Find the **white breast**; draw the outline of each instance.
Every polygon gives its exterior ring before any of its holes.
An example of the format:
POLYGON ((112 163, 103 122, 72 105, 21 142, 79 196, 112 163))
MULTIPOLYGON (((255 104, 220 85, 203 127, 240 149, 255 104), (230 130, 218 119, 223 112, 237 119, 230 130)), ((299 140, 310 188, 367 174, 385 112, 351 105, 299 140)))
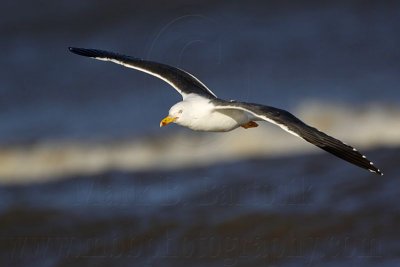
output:
POLYGON ((237 110, 232 110, 221 112, 210 108, 207 112, 202 111, 193 115, 191 123, 187 127, 193 130, 200 131, 206 131, 223 132, 230 131, 248 122, 249 120, 248 116, 243 111, 237 110))
POLYGON ((208 131, 221 132, 230 131, 250 121, 249 117, 244 111, 231 109, 232 110, 215 110, 213 105, 209 99, 195 95, 187 98, 179 104, 184 110, 180 119, 176 121, 176 123, 196 131, 208 131))
POLYGON ((199 126, 197 130, 208 131, 223 132, 230 131, 248 122, 249 120, 247 116, 244 112, 235 110, 231 110, 230 112, 226 113, 222 113, 218 111, 211 112, 209 116, 201 118, 198 122, 199 122, 198 126, 199 126))

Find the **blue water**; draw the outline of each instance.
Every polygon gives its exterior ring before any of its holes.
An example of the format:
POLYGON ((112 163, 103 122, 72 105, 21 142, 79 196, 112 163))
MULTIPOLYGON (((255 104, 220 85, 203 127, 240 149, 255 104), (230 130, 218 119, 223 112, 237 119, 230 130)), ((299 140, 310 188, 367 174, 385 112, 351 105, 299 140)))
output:
POLYGON ((399 105, 400 66, 399 5, 380 3, 366 5, 359 3, 348 4, 344 2, 326 6, 305 4, 286 5, 277 3, 221 4, 216 6, 180 5, 163 12, 153 6, 142 4, 142 13, 135 11, 135 3, 124 3, 126 10, 118 6, 75 4, 80 1, 71 1, 62 12, 56 5, 49 4, 38 12, 29 12, 30 2, 22 12, 17 6, 8 6, 0 31, 7 34, 2 41, 3 58, 0 64, 0 139, 1 144, 34 142, 42 139, 107 138, 141 135, 158 130, 158 122, 180 97, 167 84, 141 73, 74 55, 67 51, 68 45, 110 50, 166 63, 183 68, 197 76, 220 97, 256 102, 293 110, 306 99, 352 105, 367 105, 371 103, 399 105))
POLYGON ((329 154, 275 159, 258 159, 176 171, 134 172, 108 171, 98 175, 74 176, 62 181, 22 186, 0 186, 1 199, 0 212, 0 258, 2 263, 12 266, 34 266, 63 265, 87 266, 93 264, 100 266, 129 266, 133 264, 157 266, 244 266, 318 266, 327 264, 331 266, 396 266, 399 250, 398 212, 399 179, 388 170, 396 170, 394 159, 398 161, 399 149, 381 149, 370 153, 373 157, 381 160, 388 173, 383 177, 372 176, 368 173, 335 160, 329 154))
MULTIPOLYGON (((15 185, 0 185, 0 266, 15 266, 306 266, 398 266, 400 253, 399 210, 399 147, 380 147, 365 152, 386 174, 381 178, 327 154, 277 157, 241 159, 169 170, 124 171, 117 168, 129 162, 124 143, 148 156, 163 152, 174 158, 163 146, 172 145, 194 151, 207 144, 218 149, 221 139, 200 139, 188 145, 187 140, 198 138, 196 134, 179 142, 164 142, 169 133, 188 133, 176 127, 159 130, 159 122, 180 96, 165 83, 147 75, 115 65, 72 55, 67 46, 104 49, 174 65, 189 71, 201 80, 220 97, 262 103, 294 111, 300 106, 307 114, 307 103, 328 104, 334 115, 332 125, 344 118, 354 120, 353 130, 358 128, 357 120, 372 110, 380 111, 376 118, 393 122, 400 103, 400 3, 365 1, 306 2, 256 1, 237 2, 209 1, 200 3, 194 1, 142 2, 128 1, 84 2, 80 1, 34 2, 24 0, 2 4, 0 20, 1 51, 0 70, 0 167, 7 173, 40 173, 40 167, 69 166, 76 172, 91 170, 85 165, 99 167, 91 173, 68 174, 48 169, 47 177, 35 177, 36 183, 28 183, 29 177, 2 180, 15 185), (75 146, 59 145, 68 140, 75 146), (137 141, 117 143, 124 138, 137 141)), ((272 131, 265 137, 273 144, 279 135, 272 131)), ((356 134, 370 134, 368 126, 356 134)), ((388 132, 384 121, 378 128, 388 132)), ((380 136, 370 135, 371 143, 380 136)), ((295 142, 286 135, 289 146, 295 142)), ((231 144, 225 140, 224 149, 231 144)))

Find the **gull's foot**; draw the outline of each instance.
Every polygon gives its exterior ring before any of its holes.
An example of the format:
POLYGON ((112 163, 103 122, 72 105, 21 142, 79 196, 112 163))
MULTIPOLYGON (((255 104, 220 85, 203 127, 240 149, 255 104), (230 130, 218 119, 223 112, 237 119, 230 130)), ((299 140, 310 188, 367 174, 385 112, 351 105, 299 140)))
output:
POLYGON ((258 127, 258 124, 256 122, 252 121, 249 122, 243 125, 240 126, 244 128, 245 128, 245 129, 258 127))

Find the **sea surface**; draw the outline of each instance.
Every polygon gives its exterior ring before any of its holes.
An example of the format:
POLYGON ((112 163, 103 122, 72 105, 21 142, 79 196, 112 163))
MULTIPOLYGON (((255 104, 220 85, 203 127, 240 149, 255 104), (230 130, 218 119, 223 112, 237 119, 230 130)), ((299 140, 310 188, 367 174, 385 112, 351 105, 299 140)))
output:
POLYGON ((0 68, 0 266, 354 266, 398 266, 400 262, 400 215, 398 205, 400 193, 400 3, 384 1, 336 1, 328 4, 317 1, 254 1, 238 2, 146 1, 84 2, 80 1, 34 2, 24 0, 5 4, 1 11, 0 28, 2 58, 0 68), (264 104, 288 110, 309 124, 356 147, 386 174, 380 177, 345 162, 267 123, 255 129, 240 129, 227 133, 198 133, 173 125, 159 129, 159 122, 181 97, 168 84, 147 75, 112 64, 76 56, 68 51, 69 46, 103 49, 177 66, 191 72, 220 97, 264 104))

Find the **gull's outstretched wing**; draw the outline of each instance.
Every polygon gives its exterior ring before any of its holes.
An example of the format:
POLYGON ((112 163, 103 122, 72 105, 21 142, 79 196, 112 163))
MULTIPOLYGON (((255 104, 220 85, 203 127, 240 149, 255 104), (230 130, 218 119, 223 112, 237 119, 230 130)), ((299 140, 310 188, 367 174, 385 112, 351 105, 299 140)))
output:
POLYGON ((287 111, 267 106, 257 104, 231 101, 231 102, 222 101, 217 99, 216 100, 212 100, 216 106, 216 110, 222 111, 231 109, 242 110, 252 115, 257 119, 267 121, 277 125, 286 131, 309 142, 330 153, 340 158, 360 167, 380 175, 384 174, 377 168, 365 156, 361 154, 354 148, 306 124, 296 117, 287 111))
POLYGON ((190 94, 195 94, 210 98, 216 98, 216 95, 195 77, 191 74, 180 69, 167 65, 155 62, 140 59, 111 52, 99 50, 69 47, 69 49, 72 53, 104 61, 110 61, 123 66, 141 71, 149 74, 161 79, 169 84, 179 92, 182 96, 184 98, 190 94))

